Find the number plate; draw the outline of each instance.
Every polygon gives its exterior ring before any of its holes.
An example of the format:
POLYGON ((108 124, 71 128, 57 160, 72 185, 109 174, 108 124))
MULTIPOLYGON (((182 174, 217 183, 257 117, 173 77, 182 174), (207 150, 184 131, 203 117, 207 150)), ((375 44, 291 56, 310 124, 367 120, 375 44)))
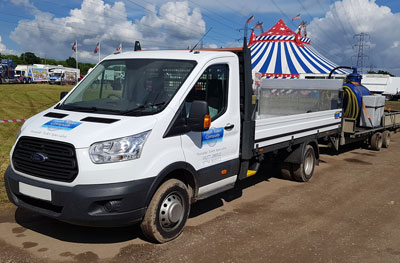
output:
POLYGON ((51 190, 30 185, 20 182, 19 183, 19 192, 22 194, 35 198, 48 201, 51 201, 51 190))

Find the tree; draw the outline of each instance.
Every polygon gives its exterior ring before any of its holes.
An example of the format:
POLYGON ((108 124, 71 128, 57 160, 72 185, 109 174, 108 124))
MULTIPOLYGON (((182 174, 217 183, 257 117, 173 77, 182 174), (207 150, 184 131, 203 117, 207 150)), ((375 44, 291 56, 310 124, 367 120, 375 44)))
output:
POLYGON ((40 63, 40 57, 37 57, 34 53, 30 52, 24 52, 26 53, 22 53, 20 57, 22 61, 23 61, 27 64, 32 65, 32 64, 36 64, 40 63))
POLYGON ((376 71, 378 72, 373 71, 369 71, 366 73, 371 74, 376 74, 391 75, 389 76, 394 77, 396 76, 387 71, 381 70, 376 71))
POLYGON ((70 57, 65 61, 67 66, 68 67, 75 68, 76 66, 76 62, 75 58, 71 57, 70 57))

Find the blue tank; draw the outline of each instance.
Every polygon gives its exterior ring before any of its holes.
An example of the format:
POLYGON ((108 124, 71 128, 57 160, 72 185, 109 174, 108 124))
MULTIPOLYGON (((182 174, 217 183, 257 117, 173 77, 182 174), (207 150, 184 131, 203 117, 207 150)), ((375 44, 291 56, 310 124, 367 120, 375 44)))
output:
POLYGON ((362 110, 362 97, 367 95, 371 95, 368 89, 365 87, 361 85, 362 76, 358 73, 356 68, 354 68, 352 73, 347 76, 346 82, 343 86, 345 90, 347 86, 351 90, 350 94, 350 98, 348 94, 345 91, 345 95, 343 99, 343 103, 345 112, 346 117, 354 118, 358 118, 359 114, 362 110), (358 109, 358 111, 350 110, 346 110, 349 103, 350 103, 350 106, 353 106, 352 104, 355 103, 354 99, 356 99, 358 105, 354 105, 354 107, 358 109))

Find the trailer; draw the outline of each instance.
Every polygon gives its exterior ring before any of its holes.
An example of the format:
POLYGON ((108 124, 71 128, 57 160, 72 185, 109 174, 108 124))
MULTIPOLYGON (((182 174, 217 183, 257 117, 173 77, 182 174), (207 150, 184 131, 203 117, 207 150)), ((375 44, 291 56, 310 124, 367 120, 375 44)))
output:
MULTIPOLYGON (((377 127, 377 112, 381 107, 371 107, 374 111, 368 119, 372 127, 360 127, 359 104, 355 107, 357 97, 346 97, 343 86, 352 84, 339 79, 324 79, 282 80, 264 79, 256 72, 252 74, 250 53, 245 40, 243 48, 235 49, 127 52, 110 55, 101 62, 70 92, 60 93, 60 102, 27 120, 22 127, 10 154, 11 162, 5 173, 5 185, 9 199, 16 205, 62 221, 85 226, 117 226, 139 224, 145 237, 154 242, 163 243, 178 237, 184 229, 192 203, 235 187, 239 181, 256 174, 262 162, 272 159, 279 162, 283 177, 302 182, 310 181, 319 160, 319 143, 330 141, 339 146, 350 142, 352 136, 378 141, 379 134, 393 131, 398 127, 399 115, 395 113, 382 115, 384 125, 377 127), (354 115, 354 134, 349 133, 347 120, 354 115)), ((359 75, 350 76, 357 79, 359 75)))

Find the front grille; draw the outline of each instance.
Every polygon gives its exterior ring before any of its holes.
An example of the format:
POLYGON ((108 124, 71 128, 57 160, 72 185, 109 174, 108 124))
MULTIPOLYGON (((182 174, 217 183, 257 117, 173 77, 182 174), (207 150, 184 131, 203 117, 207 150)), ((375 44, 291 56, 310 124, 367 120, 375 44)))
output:
POLYGON ((42 178, 67 182, 72 182, 78 174, 78 168, 75 150, 73 145, 66 143, 50 140, 28 137, 21 137, 16 146, 12 158, 13 165, 16 170, 30 175, 42 178), (42 156, 46 156, 46 160, 38 160, 32 157, 38 154, 42 156))

